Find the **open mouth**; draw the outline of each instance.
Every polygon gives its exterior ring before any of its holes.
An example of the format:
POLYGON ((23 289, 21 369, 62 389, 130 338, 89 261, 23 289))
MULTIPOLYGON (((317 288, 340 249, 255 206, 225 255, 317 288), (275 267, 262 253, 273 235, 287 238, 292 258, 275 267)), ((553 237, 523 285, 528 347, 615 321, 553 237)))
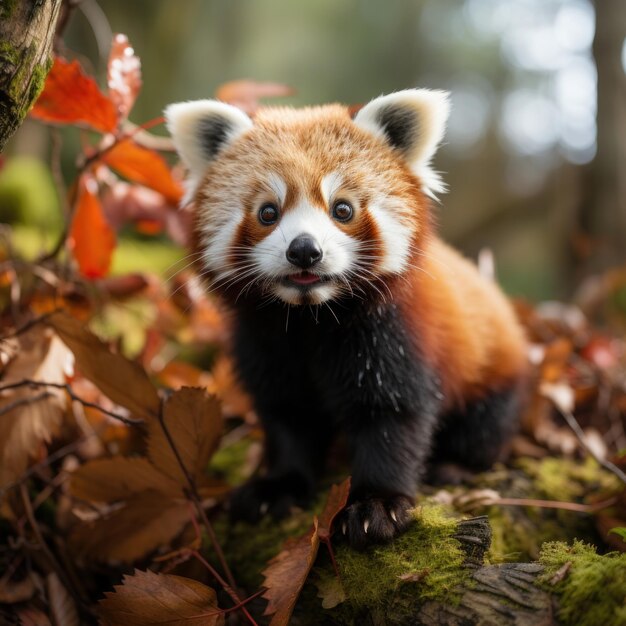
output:
POLYGON ((288 285, 294 285, 302 287, 308 287, 325 282, 329 279, 307 271, 303 271, 298 273, 289 275, 284 278, 284 282, 288 285))

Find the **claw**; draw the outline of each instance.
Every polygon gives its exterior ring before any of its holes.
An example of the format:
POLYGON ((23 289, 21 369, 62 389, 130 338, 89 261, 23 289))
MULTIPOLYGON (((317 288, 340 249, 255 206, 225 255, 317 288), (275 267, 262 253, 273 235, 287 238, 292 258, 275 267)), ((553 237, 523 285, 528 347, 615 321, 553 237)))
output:
POLYGON ((390 512, 390 516, 394 522, 398 522, 396 514, 394 510, 391 510, 390 512))
POLYGON ((367 534, 370 522, 368 521, 370 520, 365 520, 363 526, 364 533, 366 533, 367 534))
POLYGON ((262 502, 259 508, 260 515, 263 516, 268 512, 269 508, 269 503, 265 502, 262 502))
POLYGON ((346 536, 347 528, 346 522, 343 522, 342 525, 342 534, 346 536))

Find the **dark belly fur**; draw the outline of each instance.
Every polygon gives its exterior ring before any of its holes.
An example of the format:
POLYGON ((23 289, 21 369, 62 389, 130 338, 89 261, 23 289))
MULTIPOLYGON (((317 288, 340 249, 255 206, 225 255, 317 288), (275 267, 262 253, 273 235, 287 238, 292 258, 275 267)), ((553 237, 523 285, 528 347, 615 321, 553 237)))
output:
POLYGON ((500 391, 487 398, 463 411, 442 415, 443 397, 437 372, 427 365, 421 353, 419 337, 408 331, 394 303, 369 304, 354 300, 320 307, 291 307, 287 320, 287 307, 281 304, 248 308, 244 303, 235 311, 234 356, 243 384, 251 394, 266 432, 267 475, 248 484, 235 497, 231 506, 234 516, 254 520, 267 509, 277 516, 285 514, 294 502, 304 504, 314 491, 315 477, 322 469, 332 437, 342 433, 351 448, 352 502, 342 524, 354 546, 390 538, 408 523, 407 510, 416 494, 417 486, 435 446, 442 459, 477 465, 492 463, 510 430, 511 412, 507 407, 515 392, 500 391), (472 434, 480 433, 481 454, 472 443, 472 434), (463 458, 463 449, 481 462, 463 458))

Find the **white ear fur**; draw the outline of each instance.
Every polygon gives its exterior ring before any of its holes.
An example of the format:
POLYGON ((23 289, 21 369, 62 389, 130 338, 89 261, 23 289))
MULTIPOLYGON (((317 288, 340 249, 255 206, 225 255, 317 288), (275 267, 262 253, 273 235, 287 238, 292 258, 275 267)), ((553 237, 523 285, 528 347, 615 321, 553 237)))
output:
POLYGON ((166 124, 180 157, 189 169, 189 175, 186 185, 187 192, 183 202, 187 202, 193 195, 208 165, 217 155, 222 148, 231 143, 240 135, 253 126, 251 119, 241 110, 233 106, 214 100, 200 100, 169 105, 165 111, 166 124))
POLYGON ((431 169, 430 162, 444 134, 449 111, 448 93, 440 90, 409 89, 376 98, 360 109, 353 122, 366 131, 385 140, 400 152, 421 180, 425 193, 434 197, 435 193, 445 191, 445 187, 438 173, 431 169))

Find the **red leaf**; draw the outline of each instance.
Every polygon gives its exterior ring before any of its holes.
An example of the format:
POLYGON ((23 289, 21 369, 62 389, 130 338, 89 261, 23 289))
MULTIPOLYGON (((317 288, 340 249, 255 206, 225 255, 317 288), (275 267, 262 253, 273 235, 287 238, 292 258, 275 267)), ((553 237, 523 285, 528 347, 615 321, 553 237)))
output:
POLYGON ((78 264, 81 274, 88 278, 93 279, 101 278, 107 274, 111 265, 112 253, 116 244, 115 233, 104 217, 101 205, 97 195, 97 183, 91 175, 85 173, 78 182, 78 194, 76 207, 68 239, 68 244, 78 264))
POLYGON ((141 147, 130 139, 125 139, 103 154, 102 160, 107 164, 125 177, 134 182, 142 184, 160 193, 173 203, 177 204, 183 195, 182 186, 172 177, 169 167, 163 158, 155 151, 141 147))
POLYGON ((94 80, 84 74, 78 61, 69 62, 57 57, 51 70, 47 77, 43 91, 31 111, 32 116, 43 121, 72 124, 84 124, 102 132, 113 132, 117 126, 117 118, 114 105, 100 90, 94 80))
POLYGON ((249 80, 238 80, 225 83, 219 87, 216 92, 216 98, 223 101, 238 107, 250 115, 254 114, 260 105, 260 99, 265 98, 283 97, 293 95, 295 92, 293 88, 280 83, 264 82, 260 82, 249 80))
POLYGON ((115 106, 119 120, 125 120, 133 106, 142 84, 140 59, 136 56, 126 36, 122 34, 115 34, 109 56, 107 81, 109 92, 109 97, 115 106))

